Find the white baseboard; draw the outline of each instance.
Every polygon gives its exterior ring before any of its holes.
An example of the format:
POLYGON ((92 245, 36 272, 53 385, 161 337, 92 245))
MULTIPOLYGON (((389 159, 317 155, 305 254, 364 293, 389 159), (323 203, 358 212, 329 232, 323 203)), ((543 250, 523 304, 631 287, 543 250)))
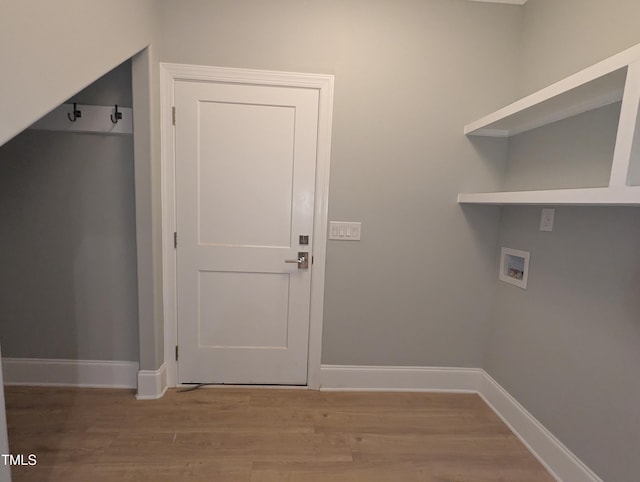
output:
POLYGON ((405 391, 428 392, 463 392, 479 394, 484 400, 545 467, 556 480, 568 482, 603 482, 600 478, 583 463, 487 373, 483 369, 473 368, 343 366, 339 365, 322 365, 320 371, 320 389, 328 391, 405 391))
POLYGON ((167 365, 165 363, 157 370, 140 370, 138 373, 138 391, 136 397, 139 400, 152 400, 161 398, 165 393, 168 387, 167 380, 167 365))
POLYGON ((483 399, 505 423, 512 431, 557 480, 571 482, 603 482, 600 478, 592 471, 501 386, 490 376, 490 375, 485 372, 483 381, 479 394, 483 399))
POLYGON ((138 371, 138 363, 127 361, 77 360, 51 359, 17 358, 2 358, 2 365, 5 385, 45 386, 63 386, 109 388, 137 388, 136 375, 138 371))
POLYGON ((477 392, 482 382, 483 370, 475 368, 404 367, 384 366, 360 366, 322 365, 320 369, 320 390, 381 391, 424 391, 463 392, 477 392))

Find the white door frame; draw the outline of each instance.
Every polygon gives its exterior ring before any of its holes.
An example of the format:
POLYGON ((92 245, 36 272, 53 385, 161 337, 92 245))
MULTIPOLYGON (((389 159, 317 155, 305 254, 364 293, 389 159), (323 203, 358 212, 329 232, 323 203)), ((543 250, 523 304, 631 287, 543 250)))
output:
POLYGON ((320 371, 327 231, 328 211, 329 177, 334 77, 330 75, 280 72, 166 63, 160 63, 161 155, 162 220, 163 296, 164 331, 164 356, 168 387, 177 386, 177 363, 175 359, 175 348, 177 340, 176 271, 176 252, 174 248, 174 232, 176 228, 175 163, 174 129, 172 111, 174 104, 174 86, 176 81, 232 82, 317 89, 319 94, 319 109, 314 218, 313 248, 314 262, 312 271, 307 382, 307 388, 318 389, 320 385, 320 371))

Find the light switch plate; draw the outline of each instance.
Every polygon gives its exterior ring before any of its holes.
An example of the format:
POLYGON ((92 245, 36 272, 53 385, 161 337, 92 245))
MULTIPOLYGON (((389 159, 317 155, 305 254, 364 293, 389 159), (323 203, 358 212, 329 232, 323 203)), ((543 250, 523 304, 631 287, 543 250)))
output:
POLYGON ((551 208, 542 209, 540 225, 540 231, 544 231, 551 232, 553 228, 555 209, 551 208))
POLYGON ((329 230, 329 239, 332 240, 357 241, 361 241, 361 222, 344 222, 330 221, 329 230))

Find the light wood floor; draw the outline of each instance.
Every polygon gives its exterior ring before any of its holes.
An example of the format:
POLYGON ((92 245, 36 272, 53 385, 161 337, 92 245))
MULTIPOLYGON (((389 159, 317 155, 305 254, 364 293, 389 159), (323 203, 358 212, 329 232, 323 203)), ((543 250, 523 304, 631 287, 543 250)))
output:
POLYGON ((496 482, 552 482, 552 478, 489 408, 477 395, 457 394, 381 393, 334 393, 300 390, 205 388, 185 393, 170 392, 162 399, 154 401, 136 401, 132 391, 113 390, 6 387, 6 396, 10 449, 13 454, 37 454, 37 466, 12 467, 13 482, 36 481, 92 482, 111 481, 143 482, 218 481, 291 481, 496 482))

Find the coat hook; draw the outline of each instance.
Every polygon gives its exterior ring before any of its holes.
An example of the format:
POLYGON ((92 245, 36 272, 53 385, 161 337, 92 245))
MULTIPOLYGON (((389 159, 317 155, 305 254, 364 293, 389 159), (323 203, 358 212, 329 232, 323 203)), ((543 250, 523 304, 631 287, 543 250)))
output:
POLYGON ((117 124, 118 121, 122 119, 122 113, 118 111, 118 106, 116 103, 115 108, 115 116, 113 113, 110 117, 113 124, 117 124))
POLYGON ((67 113, 67 118, 68 116, 69 121, 74 122, 79 118, 83 116, 82 115, 81 111, 77 108, 77 103, 73 103, 73 113, 67 113))

